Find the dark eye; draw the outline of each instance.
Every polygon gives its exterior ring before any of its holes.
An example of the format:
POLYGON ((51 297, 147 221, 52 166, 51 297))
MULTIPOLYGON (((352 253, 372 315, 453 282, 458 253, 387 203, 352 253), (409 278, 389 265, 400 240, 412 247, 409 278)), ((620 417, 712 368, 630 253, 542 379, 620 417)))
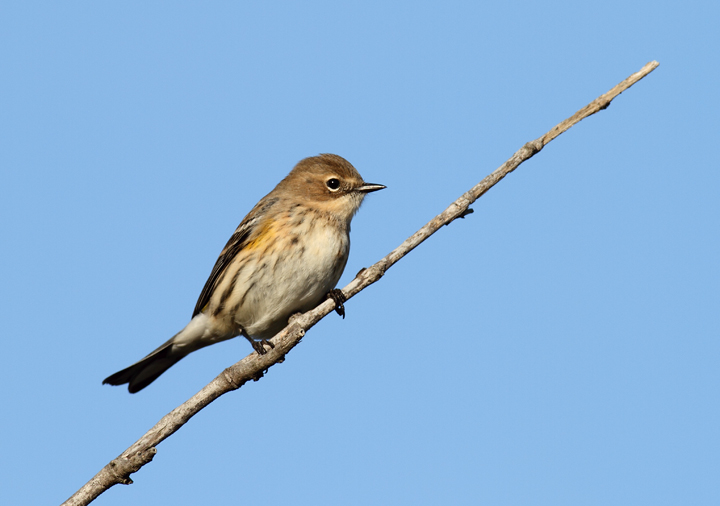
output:
POLYGON ((339 180, 335 178, 330 178, 332 179, 327 180, 326 185, 331 191, 335 191, 339 189, 340 185, 340 181, 339 180))

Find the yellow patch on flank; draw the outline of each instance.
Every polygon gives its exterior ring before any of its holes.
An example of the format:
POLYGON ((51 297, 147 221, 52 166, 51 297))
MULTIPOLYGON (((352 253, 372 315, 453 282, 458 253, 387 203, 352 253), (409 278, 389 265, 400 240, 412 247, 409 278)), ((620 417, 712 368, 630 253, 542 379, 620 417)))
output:
POLYGON ((275 231, 276 225, 274 221, 267 221, 262 227, 252 240, 245 244, 244 248, 242 249, 247 251, 258 248, 264 245, 270 241, 275 238, 275 231))

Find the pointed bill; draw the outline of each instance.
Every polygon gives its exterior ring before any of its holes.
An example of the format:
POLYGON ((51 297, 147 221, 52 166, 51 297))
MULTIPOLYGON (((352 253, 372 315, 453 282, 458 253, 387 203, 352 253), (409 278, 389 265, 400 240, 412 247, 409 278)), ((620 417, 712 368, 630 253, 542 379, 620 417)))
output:
POLYGON ((379 184, 369 183, 363 182, 363 183, 360 187, 356 188, 356 191, 367 193, 368 193, 384 189, 386 188, 386 186, 379 184))

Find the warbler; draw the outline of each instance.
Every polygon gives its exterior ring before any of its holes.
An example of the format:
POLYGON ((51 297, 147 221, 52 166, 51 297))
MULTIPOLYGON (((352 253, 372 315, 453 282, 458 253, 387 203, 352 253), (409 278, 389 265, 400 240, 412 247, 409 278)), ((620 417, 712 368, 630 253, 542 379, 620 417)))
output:
POLYGON ((190 321, 186 327, 143 359, 105 379, 102 384, 120 385, 127 384, 130 394, 142 390, 178 361, 193 351, 241 335, 248 339, 257 353, 264 354, 266 345, 273 346, 269 339, 286 326, 290 315, 312 309, 328 296, 335 300, 338 312, 344 315, 342 292, 334 289, 342 274, 348 258, 350 245, 349 235, 351 221, 367 193, 385 189, 383 185, 366 183, 354 167, 342 157, 331 154, 320 154, 300 161, 272 191, 258 202, 237 228, 220 254, 201 292, 190 321))

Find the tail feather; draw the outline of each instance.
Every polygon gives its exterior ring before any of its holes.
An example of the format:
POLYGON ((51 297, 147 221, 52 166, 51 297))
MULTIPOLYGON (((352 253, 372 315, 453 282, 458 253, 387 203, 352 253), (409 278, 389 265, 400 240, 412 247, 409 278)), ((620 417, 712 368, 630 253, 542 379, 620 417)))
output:
POLYGON ((180 347, 174 346, 175 336, 139 361, 124 369, 115 373, 103 380, 103 384, 118 385, 128 384, 128 392, 135 393, 141 390, 150 384, 173 365, 187 355, 187 352, 180 347))
POLYGON ((219 336, 212 332, 210 328, 211 323, 203 312, 192 318, 190 323, 181 331, 141 360, 122 370, 115 373, 103 380, 103 384, 118 385, 128 384, 129 393, 135 393, 146 387, 177 362, 190 353, 204 347, 220 341, 232 338, 233 334, 224 334, 219 336))
POLYGON ((103 380, 103 384, 118 385, 128 384, 128 392, 135 393, 141 390, 157 379, 160 375, 185 356, 185 353, 173 352, 173 338, 168 341, 148 355, 139 361, 124 369, 115 373, 103 380))

